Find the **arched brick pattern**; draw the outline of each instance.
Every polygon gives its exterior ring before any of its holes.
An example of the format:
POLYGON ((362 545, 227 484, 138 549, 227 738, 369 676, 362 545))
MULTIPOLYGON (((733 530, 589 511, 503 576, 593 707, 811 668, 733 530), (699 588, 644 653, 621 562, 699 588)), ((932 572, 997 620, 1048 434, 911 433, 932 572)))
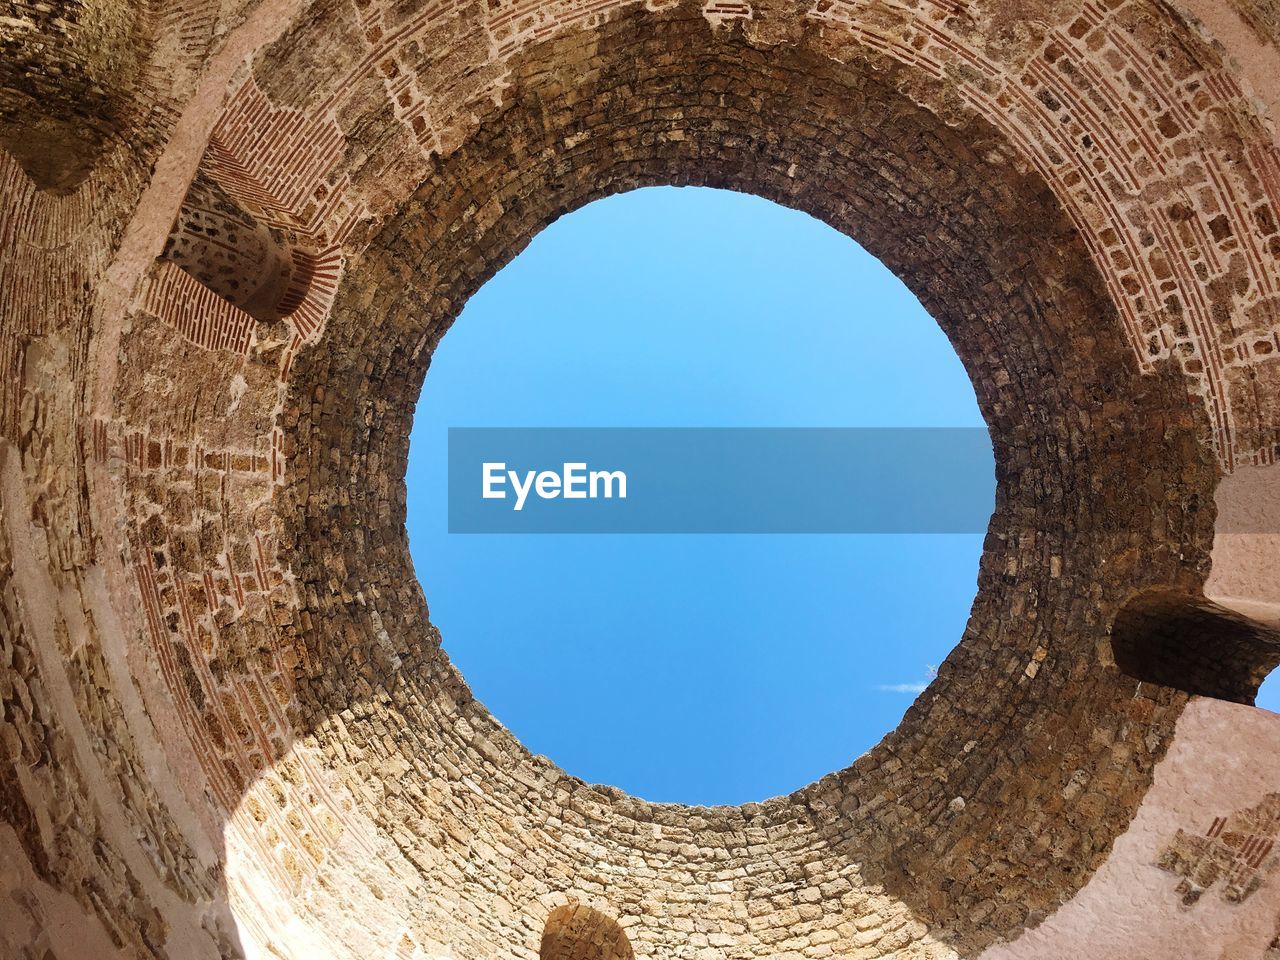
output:
POLYGON ((200 173, 189 191, 161 255, 228 303, 260 321, 281 320, 296 310, 302 303, 314 275, 314 259, 304 251, 289 246, 232 201, 212 177, 200 173))

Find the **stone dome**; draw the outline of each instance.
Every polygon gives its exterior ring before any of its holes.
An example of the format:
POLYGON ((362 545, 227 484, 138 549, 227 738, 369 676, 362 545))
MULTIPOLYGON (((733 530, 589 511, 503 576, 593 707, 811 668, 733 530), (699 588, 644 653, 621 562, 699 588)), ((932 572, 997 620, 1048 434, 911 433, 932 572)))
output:
POLYGON ((1280 717, 1251 705, 1280 650, 1280 9, 1267 0, 504 0, 464 3, 393 0, 69 0, 59 5, 16 0, 0 24, 0 946, 4 958, 428 958, 546 960, 1034 960, 1139 957, 1256 960, 1280 958, 1280 717), (969 373, 995 446, 998 488, 968 628, 895 731, 854 763, 788 796, 733 808, 654 804, 570 777, 497 724, 444 654, 407 551, 404 478, 411 414, 435 347, 470 295, 555 218, 605 195, 656 184, 728 187, 806 211, 857 240, 904 280, 946 332, 969 373))

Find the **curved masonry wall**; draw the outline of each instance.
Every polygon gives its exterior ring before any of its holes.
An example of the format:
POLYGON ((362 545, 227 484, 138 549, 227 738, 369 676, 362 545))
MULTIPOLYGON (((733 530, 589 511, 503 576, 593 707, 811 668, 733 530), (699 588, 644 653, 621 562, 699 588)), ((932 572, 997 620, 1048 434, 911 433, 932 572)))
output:
MULTIPOLYGON (((1137 596, 1177 596, 1237 623, 1276 624, 1272 568, 1280 543, 1257 513, 1274 500, 1280 379, 1280 157, 1263 79, 1280 64, 1262 7, 1186 9, 1154 0, 609 3, 266 3, 139 10, 135 30, 111 33, 138 61, 52 167, 46 151, 0 153, 0 497, 0 942, 13 957, 814 957, 1271 956, 1277 949, 1278 717, 1183 691, 1223 689, 1246 701, 1277 655, 1269 644, 1140 643, 1142 669, 1116 667, 1110 626, 1137 596), (652 183, 728 186, 806 210, 856 238, 905 279, 948 334, 969 371, 996 444, 999 488, 970 625, 898 729, 852 766, 789 796, 731 809, 656 805, 578 781, 524 750, 474 699, 443 653, 407 554, 403 475, 411 412, 435 345, 468 296, 556 216, 603 195, 652 183), (305 261, 221 253, 168 241, 219 211, 246 225, 263 251, 306 251, 305 261), (231 300, 263 289, 253 316, 231 300)), ((54 75, 58 56, 94 76, 93 29, 70 29, 45 61, 21 38, 49 30, 44 10, 20 5, 6 42, 54 75)), ((0 121, 31 125, 31 101, 5 89, 0 121)), ((44 104, 41 130, 74 128, 55 97, 44 104)), ((117 23, 85 0, 83 23, 117 23)))

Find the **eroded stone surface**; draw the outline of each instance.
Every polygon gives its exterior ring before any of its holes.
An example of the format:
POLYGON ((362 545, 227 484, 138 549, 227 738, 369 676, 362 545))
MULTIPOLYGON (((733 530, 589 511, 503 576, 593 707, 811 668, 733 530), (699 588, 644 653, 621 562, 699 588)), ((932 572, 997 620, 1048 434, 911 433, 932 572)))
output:
POLYGON ((1069 960, 1086 954, 1099 960, 1118 960, 1136 955, 1215 958, 1268 957, 1280 908, 1280 887, 1274 882, 1280 859, 1267 844, 1276 827, 1274 786, 1280 779, 1274 753, 1269 748, 1280 729, 1280 717, 1268 712, 1200 698, 1192 702, 1178 722, 1176 740, 1157 770, 1154 784, 1129 828, 1117 839, 1110 856, 1079 894, 1040 926, 1007 945, 994 947, 982 954, 982 960, 1069 960))

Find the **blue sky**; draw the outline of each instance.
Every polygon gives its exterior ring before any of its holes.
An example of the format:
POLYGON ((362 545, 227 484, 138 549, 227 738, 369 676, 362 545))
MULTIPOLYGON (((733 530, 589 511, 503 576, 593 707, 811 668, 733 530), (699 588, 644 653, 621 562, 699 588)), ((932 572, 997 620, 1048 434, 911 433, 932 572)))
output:
POLYGON ((555 222, 472 298, 436 353, 420 398, 410 446, 408 527, 415 566, 445 647, 477 695, 528 747, 585 780, 612 784, 649 800, 710 804, 746 802, 792 791, 856 758, 889 731, 962 633, 976 587, 981 535, 449 535, 446 528, 446 442, 450 426, 982 426, 969 378, 940 329, 895 276, 854 242, 810 217, 755 197, 703 188, 650 188, 598 201, 555 222))

